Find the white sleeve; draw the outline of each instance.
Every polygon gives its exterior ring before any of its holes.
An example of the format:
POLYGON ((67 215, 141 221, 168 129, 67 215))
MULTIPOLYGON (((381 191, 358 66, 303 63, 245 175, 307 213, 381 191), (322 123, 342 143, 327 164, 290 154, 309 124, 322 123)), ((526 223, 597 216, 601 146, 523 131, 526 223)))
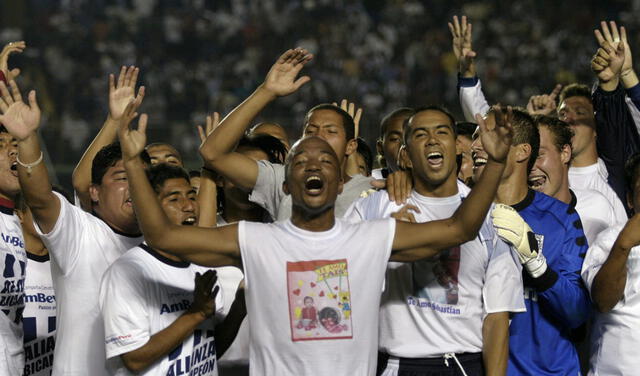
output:
POLYGON ((485 115, 489 111, 490 107, 487 102, 483 93, 480 80, 478 79, 475 86, 464 86, 460 85, 459 90, 459 95, 462 109, 466 120, 475 123, 475 114, 485 115))
POLYGON ((73 205, 57 192, 53 192, 60 203, 60 211, 53 229, 47 234, 42 233, 37 223, 34 220, 34 228, 51 254, 52 259, 62 271, 64 275, 68 275, 75 265, 82 250, 82 237, 88 229, 86 225, 88 218, 91 214, 85 212, 80 208, 73 205))
POLYGON ((587 252, 581 271, 581 276, 589 292, 591 293, 592 284, 597 274, 609 256, 611 249, 621 230, 624 225, 620 225, 615 227, 607 229, 599 234, 593 244, 591 244, 587 252))
POLYGON ((258 166, 258 175, 255 186, 249 196, 249 200, 261 206, 270 214, 273 219, 277 219, 277 214, 280 203, 285 194, 282 186, 285 179, 285 169, 284 165, 271 163, 267 161, 262 160, 257 162, 258 166))
POLYGON ((640 111, 635 105, 631 99, 627 96, 626 95, 625 100, 627 106, 635 124, 635 125, 639 135, 640 133, 640 111))
POLYGON ((522 312, 526 311, 524 301, 522 275, 520 263, 513 256, 510 246, 496 236, 495 231, 491 224, 485 224, 480 234, 481 238, 487 249, 489 257, 487 268, 485 272, 485 282, 483 288, 483 299, 486 313, 505 312, 522 312))
POLYGON ((106 354, 107 359, 135 350, 145 345, 149 340, 151 336, 149 324, 149 318, 144 296, 145 286, 142 280, 141 271, 126 264, 115 262, 107 271, 102 280, 100 291, 99 302, 104 322, 106 354))

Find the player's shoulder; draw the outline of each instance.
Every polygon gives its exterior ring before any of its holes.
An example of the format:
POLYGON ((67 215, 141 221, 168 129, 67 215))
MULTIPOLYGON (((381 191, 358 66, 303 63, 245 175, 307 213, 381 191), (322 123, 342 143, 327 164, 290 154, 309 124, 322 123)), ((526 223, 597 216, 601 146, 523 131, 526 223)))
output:
MULTIPOLYGON (((545 221, 552 219, 566 226, 572 223, 576 218, 580 219, 574 206, 565 203, 559 200, 540 192, 534 192, 535 197, 533 201, 532 206, 539 211, 541 218, 545 218, 545 221)), ((549 225, 553 225, 551 222, 549 225)))
POLYGON ((594 206, 602 207, 613 208, 610 202, 605 195, 598 191, 593 189, 575 188, 571 188, 571 190, 575 195, 578 204, 586 204, 591 207, 596 207, 594 206))
POLYGON ((615 241, 624 227, 625 227, 626 223, 618 223, 600 232, 597 236, 594 242, 594 245, 598 245, 603 246, 607 248, 612 246, 615 241))

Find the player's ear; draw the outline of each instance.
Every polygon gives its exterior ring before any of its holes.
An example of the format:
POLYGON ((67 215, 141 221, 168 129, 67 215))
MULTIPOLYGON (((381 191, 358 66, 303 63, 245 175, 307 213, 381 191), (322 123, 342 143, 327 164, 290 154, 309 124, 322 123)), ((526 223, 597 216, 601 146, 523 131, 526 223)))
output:
POLYGON ((99 202, 99 189, 95 184, 91 184, 89 188, 89 192, 91 201, 95 203, 99 202))

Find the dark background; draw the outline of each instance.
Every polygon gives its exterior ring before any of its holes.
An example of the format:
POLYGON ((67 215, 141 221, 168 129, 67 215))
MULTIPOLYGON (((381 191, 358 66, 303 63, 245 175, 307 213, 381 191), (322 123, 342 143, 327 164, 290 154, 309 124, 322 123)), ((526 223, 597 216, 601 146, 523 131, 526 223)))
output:
POLYGON ((11 58, 9 68, 20 67, 23 72, 19 81, 24 91, 35 87, 44 116, 42 135, 58 181, 69 188, 71 171, 107 116, 108 73, 117 73, 122 64, 141 66, 141 82, 148 88, 142 111, 150 114, 149 141, 167 141, 178 147, 189 167, 199 167, 195 124, 202 123, 207 112, 218 111, 225 115, 255 89, 277 57, 288 48, 302 45, 314 53, 316 59, 303 70, 313 80, 296 94, 276 101, 258 119, 278 122, 287 128, 292 139, 298 137, 305 111, 316 104, 347 98, 365 107, 361 134, 373 147, 381 117, 395 107, 443 103, 462 120, 456 89, 456 63, 451 48, 451 39, 447 24, 454 14, 469 16, 474 28, 474 49, 478 54, 478 69, 489 102, 525 105, 530 95, 549 92, 557 82, 565 84, 578 81, 589 85, 594 79, 588 64, 597 47, 592 33, 602 19, 612 19, 627 27, 632 50, 640 47, 640 0, 576 1, 520 0, 508 1, 425 1, 231 0, 66 0, 0 0, 0 43, 25 39, 28 50, 11 58))

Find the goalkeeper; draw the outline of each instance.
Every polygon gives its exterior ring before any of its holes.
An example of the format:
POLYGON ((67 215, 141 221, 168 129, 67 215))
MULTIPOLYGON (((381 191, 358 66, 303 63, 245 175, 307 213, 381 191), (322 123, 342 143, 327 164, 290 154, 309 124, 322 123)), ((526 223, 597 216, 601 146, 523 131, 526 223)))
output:
MULTIPOLYGON (((588 247, 580 219, 574 207, 529 189, 527 185, 527 176, 538 154, 539 136, 537 128, 528 114, 514 109, 514 138, 496 199, 498 203, 493 212, 494 224, 500 236, 514 246, 523 265, 523 277, 526 312, 514 314, 509 330, 509 348, 508 375, 579 375, 580 368, 576 349, 570 338, 572 331, 585 323, 591 308, 589 296, 581 280, 580 271, 588 247)), ((481 173, 481 161, 484 154, 481 143, 476 139, 472 145, 475 174, 481 173)), ((493 108, 487 116, 493 116, 493 108)))

